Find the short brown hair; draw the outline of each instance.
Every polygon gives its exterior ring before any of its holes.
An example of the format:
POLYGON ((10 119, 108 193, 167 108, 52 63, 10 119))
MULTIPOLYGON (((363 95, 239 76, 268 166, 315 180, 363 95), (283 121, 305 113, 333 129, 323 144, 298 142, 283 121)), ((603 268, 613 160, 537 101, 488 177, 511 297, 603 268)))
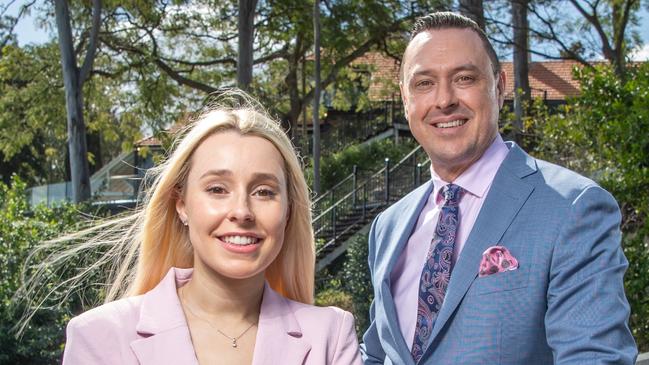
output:
MULTIPOLYGON (((498 74, 501 70, 501 66, 496 53, 485 32, 481 29, 477 23, 469 18, 459 14, 451 12, 435 12, 419 18, 415 22, 410 35, 410 42, 417 35, 425 31, 453 28, 458 29, 469 29, 473 31, 479 36, 488 55, 491 61, 494 74, 498 74)), ((402 79, 404 73, 399 72, 402 79)))

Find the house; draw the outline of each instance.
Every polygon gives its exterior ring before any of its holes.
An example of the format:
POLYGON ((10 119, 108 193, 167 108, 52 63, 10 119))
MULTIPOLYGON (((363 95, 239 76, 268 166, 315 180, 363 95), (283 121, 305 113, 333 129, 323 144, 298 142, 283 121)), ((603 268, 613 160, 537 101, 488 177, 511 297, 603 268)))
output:
MULTIPOLYGON (((529 66, 529 80, 533 98, 540 98, 545 101, 547 105, 552 106, 564 104, 568 98, 577 96, 579 92, 579 82, 573 78, 573 69, 580 66, 579 62, 568 60, 545 61, 531 62, 529 66)), ((369 53, 357 61, 358 64, 370 64, 372 68, 368 92, 370 99, 377 102, 392 101, 400 101, 400 94, 398 84, 399 61, 385 56, 379 53, 369 53)), ((514 85, 513 62, 509 61, 501 61, 501 65, 506 74, 505 101, 512 104, 514 96, 514 85)))

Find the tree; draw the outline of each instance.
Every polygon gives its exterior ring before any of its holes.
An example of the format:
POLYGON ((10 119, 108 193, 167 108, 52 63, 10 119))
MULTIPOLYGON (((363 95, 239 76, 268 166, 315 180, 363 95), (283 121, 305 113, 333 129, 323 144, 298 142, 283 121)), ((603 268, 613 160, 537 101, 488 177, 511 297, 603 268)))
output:
MULTIPOLYGON (((626 57, 630 49, 641 41, 635 28, 640 24, 636 14, 641 4, 640 0, 562 0, 558 1, 536 0, 528 2, 529 25, 529 33, 532 39, 536 43, 535 47, 527 47, 527 52, 550 59, 573 59, 588 67, 593 67, 596 63, 595 59, 600 55, 613 65, 618 77, 623 77, 626 57), (565 7, 572 8, 572 12, 565 7)), ((502 2, 493 6, 486 22, 493 28, 491 39, 497 43, 509 46, 516 44, 512 37, 509 25, 504 19, 502 2)), ((508 2, 505 8, 509 7, 508 2)))
POLYGON ((238 43, 239 47, 237 67, 237 83, 241 89, 248 90, 252 80, 253 54, 254 28, 255 8, 256 10, 257 0, 239 0, 238 33, 238 43))
MULTIPOLYGON (((239 8, 231 2, 216 2, 204 0, 195 2, 190 6, 171 6, 165 3, 148 6, 129 5, 111 10, 106 32, 101 33, 100 38, 106 49, 115 54, 114 59, 122 59, 129 75, 145 80, 152 72, 159 82, 164 82, 167 89, 182 90, 187 92, 172 92, 159 106, 177 103, 172 99, 183 93, 182 99, 193 98, 192 103, 199 103, 202 97, 235 83, 236 50, 230 45, 237 36, 236 25, 230 19, 238 19, 239 8)), ((303 63, 312 63, 312 19, 303 15, 311 13, 308 2, 295 0, 267 0, 260 3, 255 17, 254 66, 264 71, 252 92, 273 109, 280 114, 287 130, 292 130, 296 125, 304 106, 310 104, 314 97, 313 82, 308 83, 308 91, 300 93, 300 73, 304 71, 303 63)), ((376 0, 368 1, 326 1, 321 17, 323 50, 321 88, 325 89, 339 80, 342 71, 358 58, 370 50, 382 47, 389 38, 407 30, 407 23, 419 14, 411 11, 411 2, 394 0, 386 2, 376 0)))
POLYGON ((68 134, 68 140, 71 177, 74 203, 90 199, 90 175, 89 170, 86 137, 86 127, 83 116, 83 99, 82 88, 90 73, 95 56, 96 46, 101 20, 101 0, 93 0, 93 22, 85 57, 81 68, 78 67, 70 22, 70 15, 67 0, 55 0, 55 10, 65 87, 68 134))
POLYGON ((0 59, 2 56, 2 49, 6 46, 10 44, 15 43, 15 37, 14 30, 20 19, 26 14, 36 1, 34 0, 33 1, 23 4, 20 8, 16 16, 12 16, 6 15, 6 13, 13 2, 10 2, 3 6, 0 5, 0 59))
POLYGON ((321 87, 320 82, 320 74, 321 70, 320 63, 320 0, 315 0, 313 13, 314 13, 313 21, 314 27, 314 53, 315 57, 314 87, 313 116, 313 191, 316 196, 320 194, 320 125, 319 120, 320 98, 321 87))
POLYGON ((531 102, 531 93, 529 79, 529 54, 527 50, 529 47, 528 42, 528 27, 527 12, 528 0, 513 0, 511 4, 513 35, 513 47, 514 91, 514 110, 515 116, 513 129, 515 141, 520 144, 522 142, 521 133, 524 131, 523 120, 525 113, 524 108, 531 102))
POLYGON ((480 28, 486 30, 483 4, 483 0, 460 0, 459 11, 464 15, 472 19, 478 24, 480 28))

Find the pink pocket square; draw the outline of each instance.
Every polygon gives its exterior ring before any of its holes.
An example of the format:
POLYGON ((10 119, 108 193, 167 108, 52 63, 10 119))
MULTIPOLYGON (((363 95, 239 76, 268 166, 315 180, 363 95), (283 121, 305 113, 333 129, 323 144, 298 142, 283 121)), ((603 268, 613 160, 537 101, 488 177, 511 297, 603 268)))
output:
POLYGON ((502 246, 492 246, 483 252, 483 255, 479 270, 479 277, 484 277, 501 272, 515 270, 520 266, 516 258, 512 256, 508 249, 502 246))

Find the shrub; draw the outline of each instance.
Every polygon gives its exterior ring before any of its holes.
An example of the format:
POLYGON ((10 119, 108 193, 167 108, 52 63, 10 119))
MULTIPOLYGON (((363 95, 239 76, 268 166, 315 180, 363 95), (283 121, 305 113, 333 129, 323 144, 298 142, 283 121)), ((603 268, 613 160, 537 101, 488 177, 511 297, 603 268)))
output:
POLYGON ((74 205, 64 204, 54 208, 40 206, 30 211, 25 194, 25 183, 14 176, 10 187, 0 182, 0 263, 0 303, 0 349, 0 364, 38 364, 59 363, 63 348, 65 324, 69 319, 73 310, 78 304, 75 300, 51 306, 46 302, 43 310, 37 312, 21 337, 16 337, 15 328, 26 308, 23 301, 13 302, 14 296, 21 283, 21 274, 26 257, 38 243, 45 239, 54 237, 75 226, 79 220, 79 210, 74 205))
MULTIPOLYGON (((414 140, 407 139, 403 139, 401 143, 397 144, 391 139, 385 139, 367 144, 357 144, 349 146, 342 150, 322 157, 321 164, 321 191, 325 192, 347 176, 352 173, 354 164, 358 167, 359 171, 370 172, 380 169, 384 164, 385 158, 389 158, 395 163, 409 152, 417 146, 414 140)), ((305 173, 311 187, 313 179, 312 161, 309 161, 309 165, 305 173)))
POLYGON ((343 266, 343 274, 345 290, 350 294, 353 305, 353 312, 356 318, 356 329, 360 338, 369 326, 369 311, 373 295, 372 284, 368 264, 368 234, 367 230, 363 230, 351 238, 352 240, 346 253, 346 260, 343 266))

